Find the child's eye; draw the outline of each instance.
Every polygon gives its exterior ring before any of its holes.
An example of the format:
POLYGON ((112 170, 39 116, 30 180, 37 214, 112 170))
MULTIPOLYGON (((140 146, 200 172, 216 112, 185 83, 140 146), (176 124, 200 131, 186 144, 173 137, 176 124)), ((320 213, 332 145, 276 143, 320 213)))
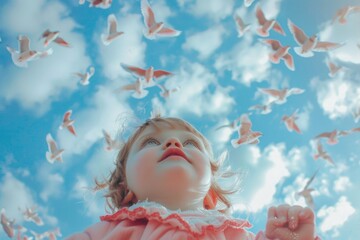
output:
POLYGON ((198 148, 198 144, 195 140, 190 139, 186 140, 183 144, 183 146, 190 145, 192 145, 198 148))
POLYGON ((149 138, 145 140, 142 145, 144 146, 147 145, 158 145, 161 143, 159 141, 153 138, 149 138))

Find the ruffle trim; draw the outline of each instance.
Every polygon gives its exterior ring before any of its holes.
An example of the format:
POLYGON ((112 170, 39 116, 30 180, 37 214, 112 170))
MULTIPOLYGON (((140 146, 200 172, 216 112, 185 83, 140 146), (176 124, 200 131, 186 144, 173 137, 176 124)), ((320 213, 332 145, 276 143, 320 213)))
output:
POLYGON ((161 223, 165 223, 178 228, 194 235, 195 236, 201 236, 207 231, 211 231, 216 232, 223 231, 227 228, 240 229, 253 227, 247 220, 233 219, 215 210, 205 210, 201 209, 188 211, 172 211, 157 203, 145 201, 133 205, 129 208, 125 207, 113 214, 99 217, 101 221, 119 221, 127 219, 134 221, 140 219, 146 219, 150 221, 156 221, 161 223))

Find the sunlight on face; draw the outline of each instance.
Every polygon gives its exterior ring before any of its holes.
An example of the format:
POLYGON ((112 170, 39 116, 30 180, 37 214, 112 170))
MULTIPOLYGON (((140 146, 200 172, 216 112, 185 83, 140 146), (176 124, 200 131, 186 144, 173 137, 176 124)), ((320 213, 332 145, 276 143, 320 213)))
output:
POLYGON ((149 126, 143 131, 131 147, 126 166, 126 177, 128 186, 135 194, 138 200, 147 200, 159 202, 169 208, 182 209, 197 207, 202 207, 202 201, 204 197, 209 189, 211 181, 211 169, 209 156, 201 139, 193 133, 180 126, 170 126, 161 122, 158 127, 149 126))

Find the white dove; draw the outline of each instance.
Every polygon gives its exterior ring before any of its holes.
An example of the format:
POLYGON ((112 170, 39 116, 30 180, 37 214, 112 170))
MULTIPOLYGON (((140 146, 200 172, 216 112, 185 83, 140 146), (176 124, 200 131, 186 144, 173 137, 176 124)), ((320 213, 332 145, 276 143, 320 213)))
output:
POLYGON ((70 47, 70 44, 63 39, 64 38, 59 37, 59 33, 61 32, 57 31, 52 32, 48 29, 44 31, 41 37, 42 39, 46 39, 44 41, 44 47, 46 47, 52 42, 54 42, 62 46, 66 47, 70 47))
MULTIPOLYGON (((96 7, 104 9, 106 9, 110 7, 112 3, 112 0, 88 0, 86 1, 90 2, 89 7, 96 7)), ((79 0, 79 4, 81 5, 85 3, 85 0, 79 0)))
POLYGON ((144 36, 149 39, 154 39, 158 36, 159 37, 174 37, 180 35, 181 31, 176 30, 172 28, 167 27, 166 28, 164 23, 162 22, 156 22, 154 13, 149 4, 147 0, 141 0, 141 11, 144 18, 144 21, 146 29, 144 31, 144 36))
POLYGON ((107 22, 108 20, 108 34, 101 34, 101 38, 102 42, 105 46, 109 45, 111 42, 124 33, 125 32, 121 32, 117 31, 117 20, 114 14, 110 14, 108 17, 107 22))
POLYGON ((1 210, 1 224, 4 231, 9 238, 15 237, 14 236, 14 225, 15 221, 14 219, 10 221, 5 214, 5 210, 3 207, 1 210))
POLYGON ((263 42, 271 46, 273 51, 274 52, 269 55, 269 58, 272 63, 276 63, 276 64, 280 62, 280 58, 284 60, 287 67, 289 69, 293 71, 295 70, 294 61, 292 55, 288 53, 290 46, 282 46, 280 42, 276 40, 271 39, 267 39, 263 41, 263 42))
POLYGON ((70 120, 71 114, 72 114, 72 110, 69 110, 64 114, 62 123, 59 127, 59 129, 67 128, 69 132, 73 134, 75 137, 76 135, 75 127, 73 125, 75 121, 74 120, 70 120))
POLYGON ((234 14, 234 19, 236 24, 236 28, 238 33, 238 36, 239 38, 243 36, 245 32, 249 30, 250 28, 250 24, 245 24, 242 19, 238 14, 234 14))
MULTIPOLYGON (((135 83, 128 84, 121 87, 120 90, 134 91, 133 92, 132 97, 139 99, 146 97, 148 93, 148 89, 147 91, 144 87, 143 81, 140 79, 142 78, 138 78, 135 83)), ((118 91, 117 89, 116 91, 118 91)))
POLYGON ((260 91, 269 95, 274 98, 275 98, 274 103, 281 104, 285 103, 287 101, 287 97, 288 97, 294 94, 301 94, 306 90, 298 88, 294 88, 288 89, 289 88, 280 89, 273 89, 259 88, 260 91))
POLYGON ((49 240, 55 240, 58 238, 56 237, 61 237, 62 235, 59 228, 55 228, 54 230, 47 231, 43 233, 44 235, 48 237, 49 240))
POLYGON ((328 139, 327 142, 329 145, 333 145, 338 143, 338 137, 345 136, 349 134, 349 132, 347 131, 342 131, 334 130, 330 132, 324 132, 316 136, 315 139, 322 138, 326 138, 328 139))
POLYGON ((136 75, 135 76, 144 78, 145 80, 144 86, 145 88, 154 86, 156 84, 154 80, 154 78, 157 79, 159 79, 166 76, 170 76, 173 75, 172 73, 164 70, 154 70, 154 68, 152 66, 147 69, 143 69, 141 68, 128 65, 120 63, 124 70, 125 70, 132 74, 136 75))
POLYGON ((277 32, 283 35, 285 35, 285 32, 277 21, 273 19, 271 20, 267 20, 265 17, 260 5, 258 5, 256 9, 256 16, 259 24, 259 28, 257 30, 258 35, 264 37, 265 37, 269 36, 269 32, 272 28, 273 29, 277 32))
POLYGON ((332 50, 342 46, 343 44, 336 43, 330 42, 322 42, 318 41, 318 37, 315 35, 308 37, 303 31, 303 30, 298 27, 288 19, 288 25, 289 29, 293 36, 295 41, 296 41, 299 46, 294 48, 295 52, 300 56, 305 57, 310 57, 314 56, 313 51, 317 51, 318 52, 332 50))
POLYGON ((90 78, 94 75, 95 71, 95 68, 91 66, 89 69, 89 71, 83 74, 78 72, 74 74, 81 78, 80 80, 80 84, 84 85, 84 86, 89 84, 89 82, 90 78))
POLYGON ((300 129, 297 125, 295 121, 299 118, 297 116, 298 108, 293 114, 289 116, 285 115, 282 118, 282 120, 285 124, 289 132, 290 130, 290 132, 294 131, 301 134, 301 130, 300 129))
POLYGON ((161 96, 166 99, 170 97, 171 94, 180 90, 180 87, 176 87, 171 89, 168 89, 164 86, 160 84, 156 84, 156 86, 158 86, 161 90, 160 96, 161 96))
POLYGON ((50 48, 43 52, 32 50, 30 50, 30 41, 28 37, 23 35, 19 35, 18 37, 19 47, 19 51, 17 51, 11 47, 7 46, 7 49, 10 53, 14 64, 20 67, 27 67, 27 62, 30 61, 50 55, 53 53, 53 50, 50 48))
POLYGON ((336 14, 333 19, 332 23, 336 21, 337 19, 340 24, 345 24, 347 22, 346 18, 350 13, 354 13, 355 12, 360 13, 360 6, 346 6, 337 10, 336 14))
POLYGON ((46 152, 46 158, 48 162, 52 164, 55 160, 59 162, 63 162, 62 155, 62 154, 64 151, 64 149, 58 149, 57 146, 56 142, 55 142, 50 133, 48 133, 46 137, 46 139, 48 146, 48 152, 46 152))
POLYGON ((107 145, 105 149, 108 151, 119 149, 118 150, 124 145, 122 143, 115 139, 112 139, 109 133, 103 129, 102 131, 107 145))
POLYGON ((319 169, 318 169, 307 182, 304 188, 300 191, 295 194, 296 198, 298 198, 300 196, 304 197, 306 203, 308 207, 314 209, 315 206, 314 205, 313 197, 311 196, 311 192, 315 190, 313 188, 309 188, 309 186, 312 182, 317 174, 319 169))
POLYGON ((325 160, 330 163, 330 164, 335 165, 335 164, 332 158, 328 153, 329 152, 324 151, 323 146, 320 141, 319 139, 317 142, 317 153, 313 155, 314 160, 316 160, 320 158, 324 159, 325 160))
POLYGON ((22 212, 23 216, 24 216, 24 220, 28 221, 32 221, 33 222, 37 225, 40 226, 44 225, 44 224, 42 220, 38 215, 39 214, 35 211, 36 209, 36 207, 34 207, 30 208, 26 207, 25 211, 22 212))
POLYGON ((240 118, 240 124, 241 122, 239 129, 238 128, 239 135, 238 139, 232 139, 231 142, 232 146, 235 148, 239 147, 240 145, 247 144, 255 144, 259 143, 259 136, 260 138, 263 134, 260 132, 253 132, 251 129, 252 123, 248 117, 248 115, 247 114, 243 114, 240 118))
POLYGON ((336 65, 336 64, 329 59, 327 59, 326 63, 329 69, 329 77, 334 77, 338 72, 339 71, 343 69, 343 67, 341 66, 336 65))
POLYGON ((271 105, 275 102, 273 101, 270 102, 266 104, 260 104, 254 105, 249 107, 248 110, 255 110, 259 113, 265 115, 271 112, 272 110, 271 105))

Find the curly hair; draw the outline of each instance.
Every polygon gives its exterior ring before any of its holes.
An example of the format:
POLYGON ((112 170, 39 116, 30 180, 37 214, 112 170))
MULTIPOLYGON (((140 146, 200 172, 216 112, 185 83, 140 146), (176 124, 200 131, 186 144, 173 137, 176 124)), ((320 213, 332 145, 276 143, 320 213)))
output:
MULTIPOLYGON (((131 200, 128 199, 124 201, 129 191, 127 187, 125 167, 131 147, 141 134, 148 126, 152 126, 156 128, 160 128, 159 124, 167 124, 172 127, 179 126, 199 137, 204 142, 205 149, 210 157, 210 162, 212 175, 212 179, 210 188, 218 201, 216 208, 219 212, 227 213, 232 205, 227 195, 237 192, 239 188, 236 180, 234 185, 231 190, 222 188, 217 181, 218 178, 228 178, 238 174, 238 173, 227 170, 221 173, 219 171, 223 161, 215 161, 213 154, 212 148, 208 140, 197 130, 189 123, 181 119, 168 117, 167 118, 156 116, 156 117, 149 119, 143 124, 137 128, 133 134, 129 137, 118 154, 116 159, 115 168, 110 174, 109 178, 103 182, 100 182, 95 179, 96 187, 93 189, 98 190, 108 187, 108 191, 104 196, 106 199, 107 206, 114 212, 123 207, 128 207, 135 203, 131 200), (221 209, 218 208, 222 205, 221 209)), ((239 180, 239 178, 235 179, 239 180)))

